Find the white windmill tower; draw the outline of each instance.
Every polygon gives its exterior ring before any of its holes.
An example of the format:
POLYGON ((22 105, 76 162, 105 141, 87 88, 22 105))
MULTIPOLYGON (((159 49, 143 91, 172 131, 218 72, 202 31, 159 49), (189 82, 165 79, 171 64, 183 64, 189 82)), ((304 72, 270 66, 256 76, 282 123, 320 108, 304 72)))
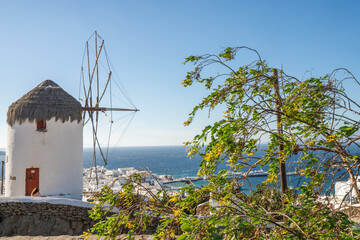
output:
MULTIPOLYGON (((93 141, 92 167, 97 165, 97 152, 99 152, 102 160, 107 164, 110 136, 113 122, 113 112, 135 112, 139 111, 135 106, 128 108, 113 107, 111 85, 112 73, 109 60, 105 49, 104 40, 95 32, 90 38, 94 37, 95 43, 95 49, 90 48, 87 40, 86 45, 86 52, 87 64, 81 68, 81 81, 84 95, 81 99, 84 103, 84 107, 73 97, 51 80, 47 80, 43 82, 15 102, 9 107, 7 119, 8 127, 6 158, 5 197, 29 195, 34 188, 38 188, 42 196, 62 196, 81 200, 83 191, 83 128, 87 124, 91 129, 93 141), (110 126, 106 155, 103 151, 99 139, 99 113, 104 114, 110 126), (107 64, 108 69, 104 71, 106 81, 102 85, 100 81, 101 70, 98 64, 102 64, 101 55, 105 51, 104 60, 107 64), (109 105, 104 104, 104 97, 109 89, 109 105), (94 50, 94 62, 92 65, 90 50, 94 50), (85 71, 88 76, 88 81, 85 81, 85 71), (96 45, 99 39, 101 42, 100 46, 96 45)), ((129 120, 128 125, 135 115, 131 114, 129 120)), ((124 89, 119 88, 125 96, 124 89)), ((97 172, 95 172, 97 182, 97 172)))
POLYGON ((82 177, 83 167, 83 135, 82 106, 78 101, 51 80, 45 80, 10 106, 8 112, 7 118, 8 130, 7 137, 6 160, 5 193, 5 197, 18 196, 24 196, 29 195, 34 188, 38 188, 41 194, 47 196, 51 196, 58 195, 81 200, 83 183, 82 177))

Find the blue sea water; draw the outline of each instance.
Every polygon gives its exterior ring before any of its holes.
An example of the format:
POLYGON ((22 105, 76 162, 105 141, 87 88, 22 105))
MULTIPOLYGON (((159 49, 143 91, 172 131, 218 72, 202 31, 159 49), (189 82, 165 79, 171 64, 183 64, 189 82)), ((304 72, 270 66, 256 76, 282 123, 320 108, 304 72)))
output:
MULTIPOLYGON (((190 160, 187 156, 184 146, 157 146, 155 147, 124 147, 110 148, 108 155, 108 163, 105 167, 108 169, 131 167, 142 169, 146 167, 152 172, 156 174, 163 174, 172 175, 177 178, 188 176, 196 176, 199 165, 201 161, 201 157, 197 156, 190 160)), ((84 149, 84 168, 88 168, 91 166, 92 156, 92 149, 84 149)), ((97 156, 97 161, 99 166, 104 166, 104 162, 99 154, 97 156)), ((105 151, 103 155, 107 155, 105 151)))
MULTIPOLYGON (((201 157, 197 156, 191 159, 188 158, 186 150, 184 146, 158 146, 154 147, 126 147, 110 148, 108 153, 104 152, 105 155, 108 154, 108 163, 105 167, 108 169, 112 169, 129 167, 133 167, 139 169, 148 168, 152 172, 159 175, 171 175, 176 178, 185 177, 195 177, 198 171, 199 165, 201 161, 201 157)), ((250 192, 250 188, 255 189, 256 185, 266 180, 266 177, 257 177, 255 178, 249 178, 249 181, 241 188, 246 192, 250 192)), ((92 149, 84 149, 84 168, 88 168, 91 166, 92 156, 92 149)), ((298 184, 298 176, 291 177, 288 177, 288 182, 289 186, 298 184)), ((100 155, 97 155, 97 165, 104 166, 104 163, 100 155)), ((203 180, 194 182, 196 186, 206 185, 208 181, 203 180)), ((219 165, 219 169, 228 169, 225 163, 219 165)), ((288 171, 294 171, 295 169, 290 163, 288 166, 288 171)), ((182 183, 175 183, 171 186, 180 187, 184 184, 182 183)), ((266 171, 268 167, 264 167, 263 170, 266 171)), ((264 153, 258 152, 259 155, 264 153)))

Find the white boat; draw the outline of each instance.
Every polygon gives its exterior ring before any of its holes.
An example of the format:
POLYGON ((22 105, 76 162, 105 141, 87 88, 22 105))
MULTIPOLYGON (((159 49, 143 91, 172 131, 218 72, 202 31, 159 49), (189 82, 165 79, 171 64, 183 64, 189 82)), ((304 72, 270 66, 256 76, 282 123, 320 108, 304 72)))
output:
POLYGON ((246 172, 231 172, 231 171, 227 173, 228 178, 232 179, 233 178, 238 178, 246 176, 249 177, 265 177, 269 174, 262 169, 259 170, 252 170, 248 173, 246 172))

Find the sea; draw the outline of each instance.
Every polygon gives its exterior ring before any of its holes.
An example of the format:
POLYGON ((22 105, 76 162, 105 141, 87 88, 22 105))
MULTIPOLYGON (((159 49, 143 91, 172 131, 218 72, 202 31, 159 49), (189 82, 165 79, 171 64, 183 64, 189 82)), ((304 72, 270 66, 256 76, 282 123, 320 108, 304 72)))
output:
MULTIPOLYGON (((186 148, 183 146, 153 146, 151 147, 125 147, 109 148, 109 150, 104 152, 103 154, 108 156, 108 160, 107 165, 105 165, 99 153, 97 155, 97 165, 106 167, 106 169, 113 169, 131 167, 138 169, 143 169, 148 168, 152 173, 160 175, 171 175, 175 178, 189 177, 193 177, 197 176, 198 171, 201 160, 201 156, 196 156, 191 159, 187 156, 186 148)), ((256 188, 256 186, 266 180, 266 177, 252 177, 242 186, 242 191, 248 193, 256 188)), ((84 168, 88 168, 91 166, 93 150, 85 147, 84 152, 84 168)), ((289 186, 296 186, 299 182, 299 176, 288 176, 287 180, 289 186)), ((207 180, 200 180, 193 183, 199 187, 207 184, 207 180)), ((226 163, 220 163, 218 169, 229 169, 226 163)), ((170 184, 169 185, 173 187, 181 187, 184 183, 179 182, 170 184)), ((287 171, 295 171, 293 164, 289 164, 287 171)), ((267 171, 268 167, 264 166, 262 170, 267 171)), ((256 153, 260 155, 264 153, 260 151, 261 152, 256 153)), ((258 168, 254 170, 261 170, 258 168)))
MULTIPOLYGON (((131 167, 139 169, 148 168, 152 172, 160 175, 164 174, 168 175, 172 175, 177 178, 189 176, 196 176, 199 165, 201 161, 201 157, 197 156, 190 160, 187 156, 186 148, 182 146, 152 146, 150 147, 125 147, 109 148, 109 152, 103 151, 104 155, 108 154, 108 162, 106 166, 98 153, 97 156, 98 166, 104 166, 108 169, 131 167)), ((93 150, 85 147, 84 152, 84 168, 87 168, 91 166, 93 150)))

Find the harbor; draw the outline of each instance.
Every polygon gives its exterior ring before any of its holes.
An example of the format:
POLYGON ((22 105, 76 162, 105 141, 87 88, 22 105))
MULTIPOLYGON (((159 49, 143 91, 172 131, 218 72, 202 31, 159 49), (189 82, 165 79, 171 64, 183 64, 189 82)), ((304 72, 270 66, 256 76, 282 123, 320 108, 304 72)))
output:
MULTIPOLYGON (((179 177, 177 178, 171 175, 163 174, 162 175, 153 173, 149 170, 140 170, 133 167, 119 168, 108 170, 103 165, 91 168, 84 168, 83 173, 83 200, 99 195, 100 191, 104 186, 108 186, 116 193, 121 192, 122 186, 130 181, 132 176, 135 174, 139 174, 142 178, 141 183, 142 187, 155 193, 163 188, 176 191, 180 187, 170 186, 174 183, 195 183, 199 181, 207 181, 208 178, 199 176, 191 177, 193 176, 179 177)), ((228 172, 227 179, 239 179, 247 177, 254 178, 266 177, 268 173, 261 169, 259 170, 254 170, 247 172, 228 172)), ((299 173, 295 171, 291 172, 288 172, 288 176, 292 176, 299 175, 299 173)), ((142 191, 143 194, 146 194, 146 191, 142 191)))

